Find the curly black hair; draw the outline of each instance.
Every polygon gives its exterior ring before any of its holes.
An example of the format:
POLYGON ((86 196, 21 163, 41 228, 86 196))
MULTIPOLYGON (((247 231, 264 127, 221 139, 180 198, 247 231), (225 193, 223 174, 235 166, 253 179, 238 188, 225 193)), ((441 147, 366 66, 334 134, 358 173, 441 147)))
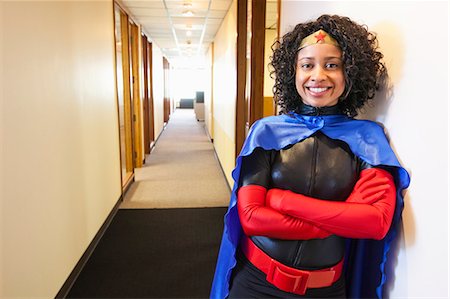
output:
POLYGON ((383 55, 378 49, 378 43, 375 33, 369 32, 366 25, 359 25, 347 17, 335 15, 322 15, 315 21, 297 24, 294 29, 283 36, 281 42, 277 41, 272 45, 273 55, 269 64, 272 68, 271 75, 276 80, 273 89, 275 102, 279 105, 281 114, 286 114, 292 111, 297 111, 303 104, 301 98, 296 89, 295 81, 298 47, 304 38, 320 29, 322 29, 332 36, 338 43, 342 51, 346 87, 338 102, 340 109, 349 116, 356 116, 359 110, 368 100, 373 99, 381 81, 386 77, 386 68, 382 61, 383 55))

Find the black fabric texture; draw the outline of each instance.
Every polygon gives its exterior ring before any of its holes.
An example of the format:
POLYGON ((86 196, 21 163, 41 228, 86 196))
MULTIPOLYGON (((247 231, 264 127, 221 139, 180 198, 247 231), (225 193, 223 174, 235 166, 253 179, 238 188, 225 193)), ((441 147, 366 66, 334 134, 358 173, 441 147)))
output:
MULTIPOLYGON (((319 131, 303 141, 278 151, 268 151, 258 148, 250 155, 243 158, 240 180, 242 185, 260 185, 267 189, 274 188, 286 189, 298 193, 320 199, 328 200, 343 201, 349 196, 359 176, 360 171, 367 167, 364 163, 351 152, 347 144, 330 138, 319 131)), ((251 236, 252 241, 261 249, 270 256, 283 264, 296 268, 309 270, 326 268, 335 265, 343 258, 345 250, 345 243, 343 238, 333 235, 327 238, 308 240, 280 240, 263 236, 251 236)))
POLYGON ((303 103, 299 109, 297 111, 298 115, 299 114, 312 116, 327 115, 344 114, 343 113, 339 107, 339 105, 337 104, 333 106, 321 107, 314 107, 303 103))

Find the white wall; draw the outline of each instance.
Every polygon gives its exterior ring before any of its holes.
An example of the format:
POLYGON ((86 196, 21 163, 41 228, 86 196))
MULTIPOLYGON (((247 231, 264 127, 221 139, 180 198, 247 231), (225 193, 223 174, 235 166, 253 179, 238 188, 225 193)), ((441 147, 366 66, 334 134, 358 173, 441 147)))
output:
MULTIPOLYGON (((2 218, 3 212, 3 206, 4 182, 4 172, 3 172, 5 160, 3 147, 4 137, 3 128, 2 124, 2 120, 0 118, 0 218, 0 232, 3 236, 3 222, 2 218)), ((3 116, 4 112, 3 104, 4 102, 4 98, 3 75, 4 71, 3 66, 3 45, 2 47, 3 39, 3 30, 0 29, 0 85, 0 116, 3 116)), ((0 276, 4 277, 3 276, 3 241, 0 235, 0 276)), ((3 18, 4 12, 3 5, 0 1, 0 24, 3 29, 3 18)), ((3 280, 4 279, 0 279, 0 297, 4 293, 3 280)))
POLYGON ((154 135, 157 139, 164 127, 164 80, 163 57, 162 52, 160 48, 159 48, 154 42, 152 46, 153 52, 152 58, 153 66, 152 64, 153 80, 153 90, 154 112, 154 135))
POLYGON ((236 61, 236 56, 237 2, 234 0, 222 24, 218 31, 214 41, 214 56, 213 91, 214 107, 213 111, 214 133, 214 145, 221 164, 230 185, 232 185, 231 173, 235 165, 235 132, 236 110, 236 74, 237 70, 236 61))
POLYGON ((210 138, 214 139, 213 128, 213 117, 212 117, 214 110, 213 87, 212 89, 213 77, 213 71, 214 67, 213 63, 214 51, 214 44, 212 43, 209 48, 205 58, 206 62, 205 70, 207 74, 206 73, 205 94, 204 98, 205 108, 205 125, 210 138))
POLYGON ((270 57, 271 57, 273 53, 271 48, 277 37, 277 30, 271 29, 266 29, 265 32, 265 39, 264 62, 264 94, 263 92, 264 97, 273 97, 273 93, 272 89, 274 85, 275 81, 274 79, 270 77, 270 67, 269 69, 270 57))
POLYGON ((0 23, 1 107, 0 114, 1 157, 0 178, 2 183, 0 202, 0 255, 0 275, 1 279, 0 298, 21 297, 25 298, 54 297, 97 232, 121 195, 119 139, 114 74, 114 41, 112 1, 44 2, 1 1, 0 6, 0 23))
POLYGON ((370 30, 377 32, 393 86, 392 95, 387 112, 376 118, 384 123, 391 138, 393 146, 403 164, 410 171, 412 182, 405 199, 405 209, 403 214, 404 234, 395 271, 396 280, 391 292, 391 298, 449 298, 448 285, 449 281, 448 268, 448 220, 448 186, 449 182, 448 167, 449 116, 448 103, 449 98, 448 89, 449 84, 448 67, 449 8, 447 1, 434 2, 398 1, 394 2, 384 1, 345 2, 341 1, 283 1, 282 5, 281 31, 285 32, 297 23, 316 18, 323 13, 345 15, 360 23, 366 23, 370 30))

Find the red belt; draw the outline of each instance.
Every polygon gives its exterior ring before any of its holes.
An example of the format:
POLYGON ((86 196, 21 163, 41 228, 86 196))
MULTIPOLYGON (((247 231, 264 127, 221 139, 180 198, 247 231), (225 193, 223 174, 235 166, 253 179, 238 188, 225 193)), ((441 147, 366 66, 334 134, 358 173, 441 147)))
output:
POLYGON ((332 267, 324 269, 307 271, 308 270, 300 270, 285 265, 273 259, 256 246, 248 237, 244 235, 241 241, 241 248, 244 254, 250 262, 260 270, 266 274, 266 280, 281 290, 300 295, 304 295, 307 289, 312 288, 320 288, 330 286, 340 278, 343 264, 343 258, 339 263, 332 267))

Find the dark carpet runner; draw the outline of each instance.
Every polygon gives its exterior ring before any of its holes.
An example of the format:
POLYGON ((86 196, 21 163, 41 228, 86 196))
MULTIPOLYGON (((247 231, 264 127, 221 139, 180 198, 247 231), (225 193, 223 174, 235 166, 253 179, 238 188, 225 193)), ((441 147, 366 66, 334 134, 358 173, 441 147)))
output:
POLYGON ((208 298, 223 228, 223 218, 226 208, 185 208, 183 209, 145 209, 119 210, 68 294, 68 298, 208 298))

